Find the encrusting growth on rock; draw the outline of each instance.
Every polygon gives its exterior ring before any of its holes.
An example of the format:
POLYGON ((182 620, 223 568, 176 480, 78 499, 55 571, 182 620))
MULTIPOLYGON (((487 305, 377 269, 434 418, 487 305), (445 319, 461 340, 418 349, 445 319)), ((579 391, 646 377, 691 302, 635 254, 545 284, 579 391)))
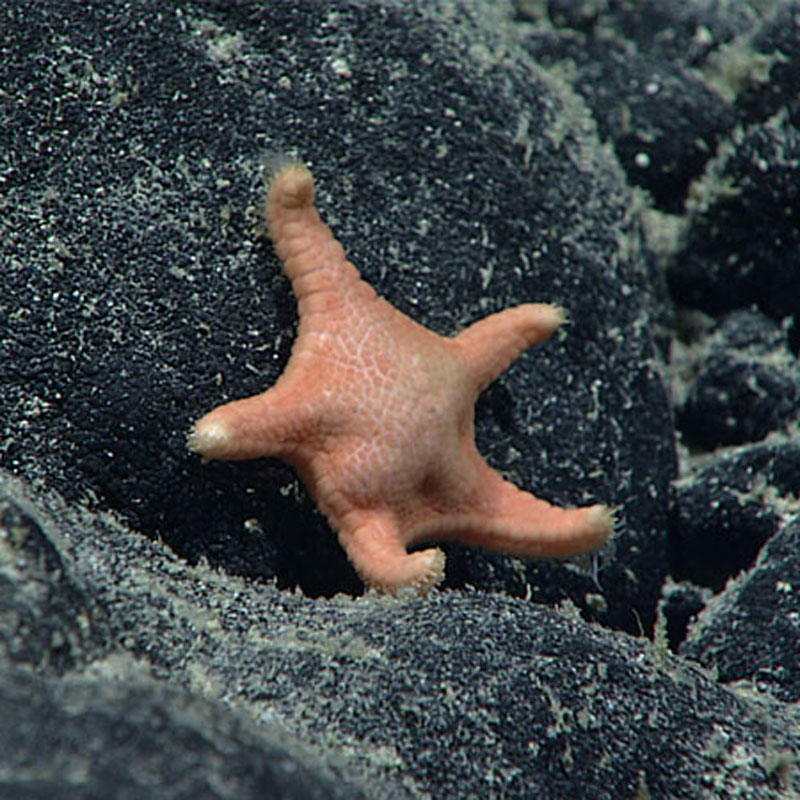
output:
POLYGON ((407 548, 425 541, 456 540, 502 553, 525 557, 565 557, 598 548, 612 535, 613 515, 603 504, 574 509, 559 508, 517 488, 485 463, 474 442, 474 404, 480 392, 530 346, 548 339, 565 319, 563 309, 547 304, 525 304, 487 316, 452 338, 439 336, 396 310, 365 282, 315 208, 313 177, 304 164, 288 163, 274 173, 265 202, 268 231, 297 299, 299 315, 298 333, 289 362, 275 385, 264 393, 218 407, 198 420, 188 437, 188 448, 210 459, 250 459, 274 455, 293 466, 336 532, 353 566, 367 586, 391 593, 408 586, 425 593, 443 579, 444 553, 436 547, 409 553, 407 548))

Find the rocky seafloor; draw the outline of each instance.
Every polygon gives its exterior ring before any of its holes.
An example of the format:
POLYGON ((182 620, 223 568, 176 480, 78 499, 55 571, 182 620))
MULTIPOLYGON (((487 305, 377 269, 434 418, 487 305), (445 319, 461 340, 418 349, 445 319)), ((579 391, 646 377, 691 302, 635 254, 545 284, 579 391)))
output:
POLYGON ((768 798, 800 795, 800 326, 800 2, 394 0, 160 3, 11 1, 0 14, 0 798, 768 798), (477 445, 490 463, 520 486, 562 506, 604 502, 616 508, 619 530, 597 561, 529 562, 450 544, 444 584, 426 597, 366 595, 331 531, 290 468, 277 461, 204 464, 184 448, 190 422, 218 403, 264 390, 288 360, 297 322, 294 298, 259 224, 264 159, 287 151, 312 166, 320 211, 370 284, 405 314, 446 335, 487 314, 524 301, 554 302, 567 308, 571 323, 550 342, 521 357, 478 401, 477 445))

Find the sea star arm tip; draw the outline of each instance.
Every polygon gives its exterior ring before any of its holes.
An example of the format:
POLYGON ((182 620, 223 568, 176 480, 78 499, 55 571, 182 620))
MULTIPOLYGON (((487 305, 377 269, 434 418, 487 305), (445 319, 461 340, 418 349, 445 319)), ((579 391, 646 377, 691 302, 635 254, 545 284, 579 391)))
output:
POLYGON ((285 161, 273 170, 269 179, 266 200, 267 210, 274 206, 281 206, 288 209, 314 205, 314 183, 312 173, 304 164, 294 161, 285 161))
POLYGON ((285 378, 271 389, 261 394, 227 403, 206 414, 196 422, 187 437, 187 449, 208 459, 241 460, 273 456, 285 457, 296 449, 296 445, 314 426, 313 404, 302 402, 302 395, 293 390, 291 381, 285 378))
POLYGON ((208 415, 195 423, 188 433, 186 439, 187 448, 191 451, 207 458, 223 458, 229 446, 229 435, 225 425, 221 420, 207 419, 208 415))
POLYGON ((546 341, 566 320, 566 312, 562 307, 544 303, 528 303, 497 312, 474 323, 459 334, 454 340, 463 355, 480 388, 484 388, 493 381, 526 350, 536 344, 546 341))
POLYGON ((597 504, 584 509, 586 514, 585 523, 588 545, 586 549, 590 551, 600 548, 613 536, 616 525, 616 518, 612 509, 602 504, 597 504))
POLYGON ((351 563, 367 587, 393 595, 404 589, 410 589, 421 595, 426 594, 443 580, 445 559, 444 553, 438 548, 430 548, 408 554, 400 537, 389 524, 379 519, 375 519, 366 522, 354 531, 340 530, 339 539, 351 563))

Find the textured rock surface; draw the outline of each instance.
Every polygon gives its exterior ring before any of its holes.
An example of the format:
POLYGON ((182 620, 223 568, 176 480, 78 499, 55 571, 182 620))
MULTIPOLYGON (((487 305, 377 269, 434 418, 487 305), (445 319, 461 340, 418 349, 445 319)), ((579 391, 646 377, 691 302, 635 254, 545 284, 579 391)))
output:
POLYGON ((0 662, 19 663, 60 674, 103 654, 109 645, 109 633, 105 615, 92 597, 75 578, 71 563, 66 559, 57 529, 53 526, 45 530, 18 505, 5 499, 0 499, 0 563, 0 662))
POLYGON ((647 189, 657 207, 673 213, 682 210, 690 183, 699 176, 723 136, 729 132, 735 117, 728 103, 706 83, 679 64, 650 50, 640 54, 633 52, 625 39, 606 30, 598 34, 593 27, 590 35, 567 27, 555 33, 536 30, 525 41, 525 46, 537 60, 552 69, 568 67, 577 71, 573 84, 593 113, 601 139, 610 141, 631 184, 647 189))
MULTIPOLYGON (((120 569, 134 599, 150 607, 146 613, 163 630, 163 602, 141 583, 141 572, 122 550, 112 548, 84 549, 76 563, 71 539, 78 525, 96 543, 115 528, 87 513, 60 512, 57 520, 46 517, 25 495, 20 484, 3 474, 0 478, 0 718, 0 795, 4 798, 221 798, 282 798, 286 800, 337 800, 366 797, 359 787, 308 767, 311 756, 279 727, 259 726, 214 700, 153 679, 157 663, 131 657, 123 650, 133 619, 119 616, 120 607, 87 579, 100 560, 107 581, 120 582, 113 570, 120 569)), ((183 605, 185 627, 193 625, 191 609, 183 605)))
POLYGON ((708 790, 732 796, 773 796, 800 783, 797 775, 785 775, 775 766, 800 754, 800 732, 783 717, 773 723, 772 711, 723 688, 700 669, 646 642, 584 623, 574 609, 557 610, 490 593, 451 591, 420 598, 340 597, 316 600, 178 561, 164 546, 152 543, 108 518, 71 510, 52 495, 45 502, 58 524, 33 507, 15 482, 3 478, 3 503, 17 507, 41 530, 40 543, 54 527, 85 591, 105 609, 115 650, 102 661, 56 684, 12 673, 5 681, 5 699, 26 736, 12 748, 0 748, 0 759, 13 768, 27 751, 42 758, 38 737, 66 726, 49 766, 81 765, 95 748, 116 781, 149 779, 154 790, 180 778, 191 788, 213 778, 242 788, 241 798, 264 796, 257 787, 281 774, 298 740, 306 743, 305 756, 316 755, 328 786, 362 785, 370 798, 455 797, 631 797, 648 790, 652 796, 701 796, 708 790), (173 687, 167 690, 131 676, 131 656, 173 687), (259 721, 282 748, 251 731, 228 707, 259 721))
POLYGON ((757 304, 760 309, 779 320, 787 315, 797 318, 800 308, 800 189, 796 178, 800 156, 800 134, 796 124, 784 114, 763 125, 757 125, 736 134, 710 167, 688 230, 684 247, 675 259, 669 274, 671 289, 680 302, 715 313, 757 304))
POLYGON ((680 651, 716 671, 722 681, 728 682, 743 680, 753 681, 761 690, 769 691, 779 699, 794 703, 800 699, 800 673, 797 663, 800 646, 800 517, 795 517, 770 539, 753 568, 743 573, 728 585, 723 592, 712 600, 694 627, 680 651))
POLYGON ((252 724, 215 704, 127 671, 125 661, 116 660, 103 665, 108 676, 97 670, 84 677, 71 677, 56 681, 21 670, 0 670, 0 712, 4 721, 0 733, 0 791, 3 797, 49 800, 61 798, 117 798, 124 800, 148 797, 159 799, 242 800, 248 798, 280 798, 284 800, 346 800, 366 797, 360 790, 320 778, 252 724))
POLYGON ((800 3, 699 0, 500 0, 338 0, 245 4, 198 0, 182 4, 13 0, 0 10, 0 62, 0 465, 35 485, 35 501, 3 472, 0 508, 0 702, 7 732, 0 745, 0 794, 34 798, 103 796, 122 782, 151 796, 283 797, 783 797, 798 794, 797 525, 800 465, 796 411, 800 253, 798 214, 800 3), (290 471, 278 462, 202 465, 183 449, 190 421, 225 399, 252 394, 276 380, 294 338, 295 305, 270 246, 257 237, 261 163, 266 153, 289 149, 309 161, 318 179, 320 208, 368 280, 403 312, 445 334, 491 311, 530 299, 563 303, 573 320, 562 336, 526 356, 478 401, 478 446, 511 480, 557 503, 616 503, 622 532, 596 577, 582 564, 530 563, 450 546, 447 587, 424 600, 365 597, 334 538, 290 471), (649 632, 662 595, 653 645, 614 629, 649 632), (566 597, 605 627, 589 626, 560 602, 566 597), (682 472, 671 490, 677 433, 682 472))
POLYGON ((751 311, 737 311, 723 317, 701 346, 699 357, 693 366, 695 373, 687 401, 679 411, 679 424, 687 441, 706 449, 712 449, 716 446, 758 441, 771 432, 787 429, 800 415, 800 365, 789 347, 787 331, 763 314, 751 311))
POLYGON ((776 441, 739 448, 711 461, 708 465, 696 473, 676 482, 670 518, 671 572, 677 579, 688 578, 694 582, 720 590, 728 579, 752 565, 765 542, 779 530, 782 521, 796 503, 800 492, 800 445, 796 440, 776 441))

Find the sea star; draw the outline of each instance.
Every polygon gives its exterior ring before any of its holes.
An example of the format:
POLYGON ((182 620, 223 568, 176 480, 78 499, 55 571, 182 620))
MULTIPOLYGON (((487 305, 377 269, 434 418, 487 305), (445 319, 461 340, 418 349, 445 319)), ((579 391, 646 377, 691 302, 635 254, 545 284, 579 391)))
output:
POLYGON ((357 572, 368 586, 393 593, 406 586, 425 593, 443 578, 444 554, 437 547, 409 553, 406 549, 423 541, 457 540, 503 553, 526 557, 564 557, 600 547, 611 535, 614 516, 603 504, 574 509, 558 508, 516 487, 487 465, 476 448, 474 437, 474 404, 480 392, 531 345, 548 339, 565 319, 563 309, 550 304, 525 304, 487 316, 452 338, 441 337, 396 310, 365 282, 315 208, 313 175, 303 164, 287 163, 275 171, 268 190, 265 209, 268 231, 298 301, 298 334, 288 364, 275 385, 263 394, 221 405, 197 421, 188 437, 188 448, 210 459, 250 459, 275 455, 293 466, 329 521, 357 572))

